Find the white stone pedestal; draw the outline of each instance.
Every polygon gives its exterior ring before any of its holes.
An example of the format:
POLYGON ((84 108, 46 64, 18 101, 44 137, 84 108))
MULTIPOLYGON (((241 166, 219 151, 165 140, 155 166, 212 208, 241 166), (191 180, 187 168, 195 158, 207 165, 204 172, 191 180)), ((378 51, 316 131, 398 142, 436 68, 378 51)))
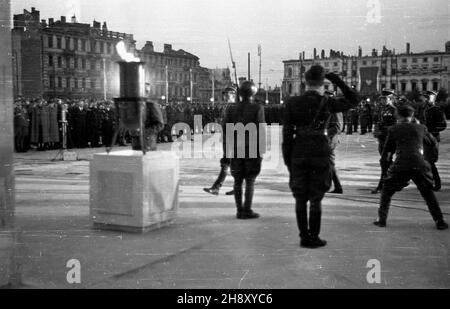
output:
POLYGON ((149 152, 144 156, 142 152, 129 150, 109 153, 96 154, 90 164, 90 213, 92 222, 95 228, 141 233, 170 224, 176 217, 179 201, 179 159, 175 153, 161 151, 149 152))

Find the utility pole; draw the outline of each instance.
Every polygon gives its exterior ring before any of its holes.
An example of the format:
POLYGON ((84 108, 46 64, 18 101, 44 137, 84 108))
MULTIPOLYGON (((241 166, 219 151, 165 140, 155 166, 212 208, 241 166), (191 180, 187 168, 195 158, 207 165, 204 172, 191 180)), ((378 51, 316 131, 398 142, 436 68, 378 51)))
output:
POLYGON ((261 77, 262 61, 262 49, 261 45, 258 45, 258 49, 259 63, 259 89, 261 89, 261 85, 262 85, 261 81, 261 77))
POLYGON ((252 54, 248 53, 248 81, 251 81, 251 67, 250 63, 251 59, 251 55, 252 54))
POLYGON ((191 103, 193 103, 193 82, 192 69, 191 67, 189 71, 190 85, 190 95, 191 103))
POLYGON ((280 93, 280 104, 281 104, 285 103, 283 101, 283 80, 281 80, 280 93))
POLYGON ((107 59, 103 58, 103 78, 104 82, 103 85, 104 99, 106 102, 107 98, 106 90, 107 86, 107 82, 106 67, 106 60, 107 59))
POLYGON ((212 97, 211 101, 214 107, 215 97, 215 79, 214 72, 212 72, 212 97))
POLYGON ((268 77, 266 80, 266 99, 265 103, 268 104, 269 104, 269 95, 268 90, 269 92, 268 81, 268 77))
POLYGON ((166 96, 166 106, 168 106, 169 98, 169 88, 168 71, 168 67, 166 64, 165 69, 165 86, 166 92, 165 90, 166 96))
POLYGON ((300 82, 299 91, 299 95, 302 95, 302 91, 303 77, 303 58, 302 53, 300 53, 299 58, 299 64, 300 64, 299 68, 300 82))

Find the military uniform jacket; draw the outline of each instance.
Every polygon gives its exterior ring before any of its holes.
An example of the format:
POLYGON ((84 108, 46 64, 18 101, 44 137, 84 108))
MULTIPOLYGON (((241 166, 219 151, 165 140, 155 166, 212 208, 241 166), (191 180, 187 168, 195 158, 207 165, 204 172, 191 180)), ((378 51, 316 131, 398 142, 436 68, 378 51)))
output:
POLYGON ((282 146, 284 162, 290 168, 293 159, 299 159, 305 162, 305 164, 321 164, 329 159, 332 153, 329 140, 325 133, 326 127, 331 114, 343 112, 356 107, 358 103, 358 95, 342 82, 339 86, 344 94, 343 98, 325 98, 315 91, 307 91, 303 96, 293 97, 287 102, 285 109, 283 133, 283 142, 282 146), (322 110, 319 109, 322 104, 322 110))
POLYGON ((396 110, 397 109, 392 106, 388 105, 386 107, 382 108, 378 117, 379 121, 376 125, 374 136, 379 139, 383 140, 387 138, 389 128, 394 125, 395 125, 397 121, 396 118, 396 110))
POLYGON ((425 124, 427 127, 429 132, 436 138, 439 143, 440 140, 440 132, 445 130, 447 127, 447 123, 445 115, 441 108, 433 105, 425 110, 425 124))
POLYGON ((230 159, 237 158, 243 158, 247 159, 252 158, 259 158, 266 152, 266 136, 264 107, 259 103, 241 102, 236 104, 229 104, 226 110, 223 125, 223 148, 225 156, 230 159), (253 136, 246 132, 245 135, 245 139, 240 139, 236 132, 228 132, 227 127, 230 124, 236 125, 241 123, 245 126, 254 124, 258 133, 253 136), (257 149, 256 157, 249 150, 251 144, 256 145, 257 149), (244 157, 238 155, 244 151, 246 152, 244 157))
POLYGON ((395 154, 396 158, 391 168, 392 171, 400 172, 415 171, 425 171, 429 166, 425 160, 423 154, 424 145, 427 147, 436 147, 437 143, 434 137, 430 134, 428 134, 427 128, 422 125, 414 123, 399 123, 388 129, 388 136, 384 148, 381 160, 381 164, 388 162, 390 155, 395 154))

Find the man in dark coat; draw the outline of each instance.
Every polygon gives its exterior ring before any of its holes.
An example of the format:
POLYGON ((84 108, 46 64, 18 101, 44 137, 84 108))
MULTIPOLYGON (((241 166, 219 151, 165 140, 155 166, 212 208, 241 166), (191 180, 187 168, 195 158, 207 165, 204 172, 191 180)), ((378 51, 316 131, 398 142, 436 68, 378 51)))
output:
POLYGON ((432 189, 433 185, 433 180, 429 163, 425 161, 422 153, 424 144, 435 148, 437 143, 433 136, 429 134, 425 126, 412 122, 414 111, 412 107, 406 105, 398 108, 397 113, 399 119, 398 124, 391 127, 388 131, 388 135, 380 162, 383 165, 390 166, 383 184, 378 214, 379 218, 374 224, 380 227, 386 227, 389 209, 392 197, 397 192, 408 186, 411 179, 414 182, 426 202, 430 212, 439 230, 448 229, 448 225, 444 220, 439 204, 432 189), (390 163, 394 154, 396 158, 392 165, 390 163))
MULTIPOLYGON (((382 97, 379 98, 379 115, 376 117, 378 121, 375 126, 374 137, 378 139, 378 150, 381 157, 383 150, 386 140, 388 134, 388 130, 391 126, 395 125, 397 121, 396 116, 396 110, 394 98, 395 92, 388 90, 382 90, 382 97)), ((381 165, 381 174, 379 182, 376 188, 370 192, 373 194, 376 194, 380 192, 383 184, 383 179, 386 175, 388 167, 387 165, 381 165)))
POLYGON ((425 91, 422 95, 425 99, 427 103, 424 113, 424 123, 430 133, 434 136, 437 141, 437 151, 432 155, 429 153, 434 151, 427 150, 427 154, 426 158, 429 158, 429 163, 430 163, 433 176, 434 184, 434 190, 437 191, 441 190, 441 180, 436 164, 438 162, 439 152, 439 144, 441 140, 440 132, 444 131, 447 127, 447 122, 446 117, 444 111, 440 107, 436 106, 436 101, 437 93, 430 91, 425 91))
POLYGON ((358 95, 342 81, 340 77, 333 73, 325 75, 324 68, 315 64, 305 75, 307 86, 306 93, 298 97, 293 97, 286 103, 282 145, 284 161, 290 173, 290 186, 296 201, 296 212, 302 247, 313 248, 326 246, 326 241, 319 239, 322 212, 321 207, 322 199, 331 186, 332 172, 332 152, 326 132, 326 124, 331 114, 343 112, 356 107, 358 103, 358 95), (341 89, 344 98, 327 98, 323 96, 325 77, 341 89), (308 223, 307 205, 310 201, 309 224, 308 223))
POLYGON ((14 116, 14 126, 15 144, 15 148, 16 152, 26 152, 28 149, 26 145, 26 140, 29 134, 29 122, 30 122, 27 109, 21 104, 23 103, 19 101, 15 103, 14 116))
POLYGON ((70 119, 71 121, 70 126, 71 130, 71 134, 75 148, 86 148, 87 144, 86 137, 86 122, 87 110, 86 112, 84 101, 79 101, 75 107, 70 110, 70 119))
POLYGON ((117 119, 115 111, 112 106, 111 102, 105 102, 105 104, 101 106, 100 111, 101 123, 101 127, 102 145, 109 148, 113 146, 112 141, 114 134, 114 132, 117 126, 117 119))
POLYGON ((253 82, 246 81, 239 87, 239 94, 242 99, 237 105, 231 105, 227 108, 223 127, 224 133, 223 137, 224 151, 226 158, 231 159, 231 173, 234 178, 234 193, 237 210, 237 218, 242 220, 259 218, 259 214, 252 211, 252 203, 254 192, 254 185, 257 177, 261 171, 262 157, 265 152, 265 130, 264 107, 254 102, 254 97, 257 92, 257 88, 253 82), (245 195, 245 200, 243 203, 243 185, 244 179, 246 184, 245 195), (245 125, 248 129, 244 130, 245 125))

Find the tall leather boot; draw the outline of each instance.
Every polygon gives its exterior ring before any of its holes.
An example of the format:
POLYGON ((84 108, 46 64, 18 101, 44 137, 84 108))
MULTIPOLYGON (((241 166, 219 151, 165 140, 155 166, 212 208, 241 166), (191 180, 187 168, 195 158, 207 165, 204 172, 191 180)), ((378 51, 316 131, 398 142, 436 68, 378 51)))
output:
POLYGON ((310 248, 317 248, 321 247, 326 246, 327 242, 326 241, 319 238, 319 236, 321 228, 321 218, 322 212, 321 205, 321 201, 310 201, 309 225, 310 243, 310 248))
POLYGON ((237 211, 237 215, 235 216, 239 219, 242 219, 243 209, 243 195, 242 184, 240 185, 235 184, 234 187, 234 195, 237 211))
POLYGON ((379 227, 386 227, 389 210, 390 205, 393 194, 393 192, 389 192, 385 190, 383 190, 380 199, 380 204, 378 212, 378 220, 374 222, 374 226, 375 225, 379 227))
POLYGON ((305 199, 300 198, 296 198, 296 216, 298 228, 300 232, 300 236, 301 240, 300 244, 302 247, 306 247, 309 245, 309 241, 310 239, 308 226, 307 207, 307 200, 305 199))
POLYGON ((434 162, 432 165, 431 163, 431 168, 433 176, 434 184, 433 190, 436 191, 440 191, 442 187, 441 183, 441 179, 437 168, 434 162))
POLYGON ((254 192, 254 182, 256 182, 252 179, 250 180, 246 180, 245 203, 244 201, 244 203, 243 216, 242 214, 243 219, 255 219, 259 218, 259 214, 256 213, 252 211, 251 206, 252 208, 252 203, 254 192))

